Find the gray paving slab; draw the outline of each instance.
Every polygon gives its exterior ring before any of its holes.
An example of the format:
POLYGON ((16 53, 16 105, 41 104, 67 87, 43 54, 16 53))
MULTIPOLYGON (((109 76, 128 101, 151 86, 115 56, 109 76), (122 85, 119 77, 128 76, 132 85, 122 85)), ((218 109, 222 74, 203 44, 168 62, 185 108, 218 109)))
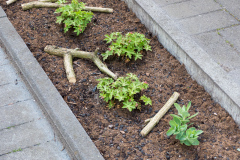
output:
POLYGON ((0 150, 0 155, 2 155, 11 152, 20 148, 25 148, 50 141, 54 139, 54 133, 46 119, 41 119, 35 121, 20 125, 21 126, 12 127, 8 129, 1 130, 0 133, 0 143, 1 141, 0 150))
POLYGON ((207 13, 208 14, 197 15, 197 16, 184 19, 182 19, 178 21, 181 28, 184 31, 188 34, 192 35, 214 30, 226 27, 229 27, 233 25, 239 24, 239 21, 238 21, 226 12, 221 10, 220 11, 216 11, 207 13))
POLYGON ((239 8, 240 4, 240 1, 238 0, 217 0, 215 1, 222 5, 223 8, 227 9, 228 13, 229 12, 235 17, 239 20, 240 20, 240 6, 239 8))
POLYGON ((51 141, 43 143, 42 143, 38 145, 27 148, 21 149, 21 151, 13 152, 4 155, 0 157, 1 160, 70 160, 65 150, 63 150, 63 147, 58 145, 55 141, 51 141))
POLYGON ((233 47, 231 47, 229 43, 227 43, 225 39, 215 31, 211 32, 208 32, 193 36, 195 40, 202 48, 206 49, 206 51, 215 61, 217 63, 227 72, 229 72, 236 69, 235 68, 240 68, 240 56, 233 47))
POLYGON ((240 25, 236 25, 238 26, 233 26, 229 28, 224 28, 226 29, 219 30, 219 33, 223 36, 226 41, 233 46, 233 48, 237 49, 237 50, 240 56, 240 25))
POLYGON ((193 0, 191 1, 187 1, 179 3, 177 3, 165 6, 166 7, 162 7, 171 18, 176 19, 180 19, 189 17, 194 16, 205 13, 222 9, 219 5, 218 3, 217 3, 213 0, 200 0, 202 1, 197 0, 193 0))
POLYGON ((229 72, 228 74, 231 78, 232 76, 232 78, 235 82, 240 83, 240 68, 236 68, 236 69, 229 72))
POLYGON ((17 74, 17 73, 13 67, 9 62, 8 64, 2 65, 0 65, 0 75, 3 75, 1 76, 0 77, 0 86, 4 84, 10 84, 8 83, 14 84, 18 84, 18 80, 19 82, 20 80, 17 74))
POLYGON ((32 121, 37 120, 41 118, 44 118, 44 116, 36 103, 33 99, 29 100, 28 100, 1 107, 0 108, 0 130, 3 129, 13 126, 15 126, 26 123, 32 121))
POLYGON ((1 8, 0 13, 0 19, 2 17, 6 17, 6 14, 1 8))
POLYGON ((0 60, 0 66, 4 65, 9 63, 8 57, 6 55, 3 51, 0 45, 0 58, 1 62, 0 60))
POLYGON ((18 82, 18 84, 16 84, 12 83, 0 86, 0 103, 1 101, 0 107, 3 106, 15 103, 20 101, 24 101, 30 99, 32 99, 32 97, 26 88, 26 87, 22 82, 18 82))
POLYGON ((157 5, 161 6, 165 6, 171 4, 178 3, 186 1, 190 1, 188 0, 153 0, 153 3, 154 1, 157 5))

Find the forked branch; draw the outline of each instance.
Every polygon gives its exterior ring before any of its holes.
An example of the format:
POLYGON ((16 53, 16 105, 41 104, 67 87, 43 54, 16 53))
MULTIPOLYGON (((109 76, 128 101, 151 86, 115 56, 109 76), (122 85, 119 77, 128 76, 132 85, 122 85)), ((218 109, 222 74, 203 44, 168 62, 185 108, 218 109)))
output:
POLYGON ((108 69, 108 67, 104 64, 102 62, 99 58, 97 54, 98 53, 98 49, 95 50, 95 52, 89 52, 81 51, 78 49, 74 49, 60 48, 56 46, 51 45, 47 45, 44 49, 44 51, 52 55, 54 55, 64 57, 64 66, 66 71, 67 77, 70 83, 75 83, 76 81, 75 75, 73 69, 72 62, 72 58, 81 58, 88 59, 94 62, 100 70, 102 72, 108 75, 114 79, 115 80, 117 79, 117 75, 116 75, 108 69))

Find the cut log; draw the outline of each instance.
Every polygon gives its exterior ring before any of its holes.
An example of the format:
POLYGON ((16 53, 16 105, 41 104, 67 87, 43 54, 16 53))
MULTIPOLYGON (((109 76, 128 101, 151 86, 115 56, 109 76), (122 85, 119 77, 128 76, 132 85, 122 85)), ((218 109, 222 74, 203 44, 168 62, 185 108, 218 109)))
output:
POLYGON ((174 92, 172 96, 170 98, 166 103, 153 118, 149 119, 148 119, 144 122, 148 123, 147 122, 149 123, 144 127, 140 133, 144 138, 154 127, 159 121, 166 113, 170 108, 176 101, 178 98, 180 94, 178 92, 174 92))
MULTIPOLYGON (((44 49, 44 51, 52 55, 54 55, 64 57, 66 54, 71 56, 73 58, 81 58, 88 59, 95 63, 95 64, 100 70, 102 72, 108 75, 114 79, 115 80, 117 79, 117 75, 116 75, 108 69, 108 67, 104 64, 102 62, 99 58, 97 54, 98 53, 98 49, 95 50, 95 52, 89 52, 81 51, 78 49, 74 49, 60 48, 56 46, 51 45, 47 45, 44 49)), ((66 70, 68 76, 68 72, 70 77, 73 77, 73 73, 72 75, 73 69, 71 72, 71 67, 68 67, 67 66, 66 70), (68 71, 67 69, 68 68, 68 71)), ((70 63, 72 67, 72 63, 70 58, 69 57, 64 59, 64 63, 70 63), (69 59, 65 61, 65 59, 69 59)), ((70 82, 70 79, 69 80, 70 82)))
MULTIPOLYGON (((32 2, 21 4, 23 10, 26 10, 34 8, 57 8, 61 7, 65 5, 68 5, 66 4, 62 4, 47 2, 38 1, 34 1, 32 2)), ((113 13, 113 9, 109 8, 93 7, 84 6, 86 7, 82 10, 96 12, 113 13)))

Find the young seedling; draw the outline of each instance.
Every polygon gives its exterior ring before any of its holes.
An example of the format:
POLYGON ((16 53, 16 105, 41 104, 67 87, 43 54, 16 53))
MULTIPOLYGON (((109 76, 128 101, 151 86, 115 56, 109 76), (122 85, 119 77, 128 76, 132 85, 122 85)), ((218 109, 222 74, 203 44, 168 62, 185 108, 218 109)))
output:
POLYGON ((114 32, 109 35, 105 35, 106 38, 103 40, 106 40, 107 43, 112 43, 109 47, 109 49, 104 53, 102 53, 103 59, 104 60, 105 60, 110 56, 115 55, 124 57, 128 59, 130 59, 134 58, 135 60, 140 59, 142 59, 142 56, 141 51, 144 50, 148 51, 149 49, 151 52, 151 46, 149 45, 150 41, 142 34, 138 33, 135 32, 135 33, 130 32, 128 33, 124 36, 120 33, 122 32, 114 32))
MULTIPOLYGON (((127 108, 130 112, 135 109, 140 109, 141 105, 140 102, 135 101, 134 96, 135 95, 143 90, 148 88, 149 87, 147 82, 140 82, 137 76, 131 73, 130 73, 125 77, 120 77, 115 81, 111 78, 101 78, 96 80, 100 82, 98 83, 97 87, 100 91, 100 97, 105 100, 104 101, 108 103, 108 107, 111 108, 114 106, 116 100, 120 101, 118 102, 123 102, 123 104, 122 108, 127 108)), ((139 98, 146 104, 144 105, 152 105, 152 100, 144 95, 139 98)))
MULTIPOLYGON (((70 28, 74 28, 74 32, 78 35, 84 31, 87 26, 87 25, 91 20, 93 16, 93 13, 89 11, 83 11, 83 10, 85 7, 85 3, 81 2, 79 4, 78 0, 72 0, 71 4, 66 5, 56 9, 55 13, 61 13, 61 16, 58 16, 57 19, 56 23, 60 23, 58 24, 64 23, 64 33, 66 33, 70 28)), ((67 2, 64 0, 59 0, 57 3, 62 4, 67 2)))
POLYGON ((178 111, 178 115, 170 114, 173 118, 169 123, 171 127, 170 128, 167 132, 167 136, 176 135, 176 139, 180 140, 180 143, 188 146, 195 145, 199 145, 198 136, 199 135, 204 132, 201 130, 196 130, 195 127, 190 127, 192 128, 186 129, 192 124, 187 125, 188 122, 190 122, 190 119, 196 116, 197 116, 198 113, 195 114, 191 116, 190 115, 188 112, 191 106, 191 100, 186 107, 183 105, 182 109, 179 104, 175 103, 174 104, 174 105, 178 111))

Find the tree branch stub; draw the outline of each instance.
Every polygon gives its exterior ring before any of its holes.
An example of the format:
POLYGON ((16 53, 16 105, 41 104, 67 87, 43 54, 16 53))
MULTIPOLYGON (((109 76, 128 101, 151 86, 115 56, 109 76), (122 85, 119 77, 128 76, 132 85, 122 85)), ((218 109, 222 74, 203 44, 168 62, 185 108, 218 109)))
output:
MULTIPOLYGON (((32 2, 21 4, 23 10, 26 10, 34 8, 57 8, 61 7, 65 5, 68 5, 66 4, 61 4, 48 2, 40 1, 34 1, 32 2)), ((111 8, 94 7, 93 7, 85 6, 85 9, 82 9, 86 11, 99 12, 109 13, 113 13, 113 9, 111 8)))
POLYGON ((176 101, 178 98, 180 94, 178 92, 174 92, 172 96, 170 98, 165 104, 153 118, 149 119, 146 120, 145 123, 149 122, 148 123, 145 127, 144 127, 140 133, 144 138, 154 127, 159 121, 166 113, 176 101))

